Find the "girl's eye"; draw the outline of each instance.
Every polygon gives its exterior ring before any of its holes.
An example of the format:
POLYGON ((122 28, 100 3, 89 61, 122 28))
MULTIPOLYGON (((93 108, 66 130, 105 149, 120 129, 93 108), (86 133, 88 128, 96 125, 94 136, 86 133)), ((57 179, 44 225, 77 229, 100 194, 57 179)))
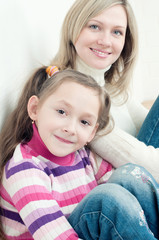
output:
POLYGON ((88 121, 85 120, 81 120, 81 123, 84 125, 90 125, 88 121))
POLYGON ((114 34, 119 36, 122 35, 122 32, 118 30, 116 30, 115 29, 114 34))
POLYGON ((91 26, 90 24, 90 28, 95 30, 100 28, 96 25, 92 24, 91 26))
POLYGON ((65 113, 65 111, 61 109, 57 110, 57 111, 59 114, 64 115, 65 113))

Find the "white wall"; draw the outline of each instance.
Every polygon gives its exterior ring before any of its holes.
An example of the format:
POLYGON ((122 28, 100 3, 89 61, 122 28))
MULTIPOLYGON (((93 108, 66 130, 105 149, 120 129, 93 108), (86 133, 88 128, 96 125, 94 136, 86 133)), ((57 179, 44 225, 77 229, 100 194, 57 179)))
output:
POLYGON ((151 1, 147 0, 129 0, 134 10, 137 20, 139 32, 139 56, 138 63, 136 67, 134 78, 134 88, 137 96, 141 101, 146 100, 154 99, 158 96, 159 92, 159 56, 158 58, 159 52, 159 11, 158 13, 159 5, 159 0, 153 0, 151 1))
MULTIPOLYGON (((23 83, 30 74, 32 70, 41 64, 48 64, 58 49, 60 30, 65 14, 74 1, 75 0, 13 0, 0 0, 0 100, 1 104, 0 113, 0 129, 9 111, 13 108, 23 83)), ((134 88, 136 96, 142 101, 145 100, 153 99, 158 95, 159 83, 159 60, 158 56, 159 52, 159 13, 158 15, 159 4, 159 0, 130 0, 131 3, 135 11, 139 27, 140 45, 140 55, 134 77, 134 88)))

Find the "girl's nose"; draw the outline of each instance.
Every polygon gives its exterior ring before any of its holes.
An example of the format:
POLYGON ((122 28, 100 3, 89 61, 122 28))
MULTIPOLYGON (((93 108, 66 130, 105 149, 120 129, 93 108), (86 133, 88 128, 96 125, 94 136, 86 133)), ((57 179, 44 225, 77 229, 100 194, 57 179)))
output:
POLYGON ((74 121, 69 121, 69 123, 64 126, 63 131, 69 134, 70 135, 74 135, 76 132, 76 125, 74 121))

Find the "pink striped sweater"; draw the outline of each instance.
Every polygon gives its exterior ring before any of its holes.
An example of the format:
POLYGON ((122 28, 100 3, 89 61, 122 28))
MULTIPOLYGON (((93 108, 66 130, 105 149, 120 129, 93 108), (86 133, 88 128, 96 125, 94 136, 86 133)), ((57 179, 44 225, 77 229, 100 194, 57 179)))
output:
POLYGON ((112 166, 104 160, 94 154, 89 150, 84 148, 65 157, 58 157, 54 156, 48 151, 40 138, 36 129, 34 127, 34 132, 32 140, 26 144, 19 144, 16 148, 13 156, 10 161, 6 164, 1 189, 1 214, 4 230, 9 240, 29 240, 34 239, 41 240, 60 240, 71 239, 69 240, 79 239, 78 236, 68 222, 67 218, 82 199, 95 187, 99 184, 105 183, 113 172, 112 166))

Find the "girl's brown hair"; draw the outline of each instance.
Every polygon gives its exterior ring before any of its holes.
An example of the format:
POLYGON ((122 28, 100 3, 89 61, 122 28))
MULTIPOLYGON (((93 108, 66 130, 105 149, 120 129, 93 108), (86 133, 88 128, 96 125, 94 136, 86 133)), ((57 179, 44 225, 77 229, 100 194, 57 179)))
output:
MULTIPOLYGON (((41 103, 48 97, 65 81, 72 81, 82 85, 95 91, 100 101, 101 105, 98 118, 99 128, 98 126, 98 131, 105 129, 109 122, 110 98, 106 91, 97 84, 95 80, 91 77, 81 73, 74 70, 64 70, 57 73, 50 77, 49 78, 46 72, 46 67, 42 67, 36 71, 34 75, 27 81, 22 92, 16 107, 9 117, 4 126, 0 135, 0 183, 2 180, 3 170, 6 163, 11 158, 16 147, 21 142, 25 143, 31 140, 33 132, 31 119, 29 117, 27 109, 28 100, 34 95, 38 96, 41 103)), ((0 234, 2 240, 3 234, 1 220, 0 222, 0 234)))

